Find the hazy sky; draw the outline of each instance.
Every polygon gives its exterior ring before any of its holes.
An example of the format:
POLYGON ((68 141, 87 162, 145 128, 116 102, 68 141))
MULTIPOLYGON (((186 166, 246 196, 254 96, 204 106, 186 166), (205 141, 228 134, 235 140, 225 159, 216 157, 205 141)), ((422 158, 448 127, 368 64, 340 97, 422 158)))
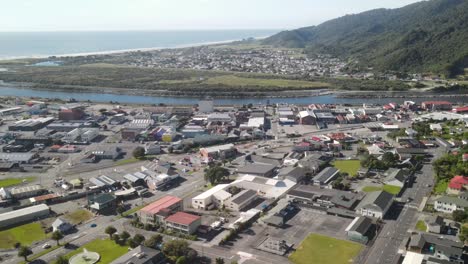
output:
POLYGON ((0 0, 0 31, 45 31, 68 30, 163 30, 186 29, 277 29, 294 28, 318 24, 326 20, 347 14, 355 13, 376 8, 391 8, 400 7, 417 1, 413 0, 249 0, 0 0))

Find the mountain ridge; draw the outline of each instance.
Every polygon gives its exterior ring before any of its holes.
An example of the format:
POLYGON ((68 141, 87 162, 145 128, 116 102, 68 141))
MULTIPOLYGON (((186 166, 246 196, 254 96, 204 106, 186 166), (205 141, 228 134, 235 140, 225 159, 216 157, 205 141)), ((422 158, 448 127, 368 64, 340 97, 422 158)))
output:
POLYGON ((327 53, 344 58, 358 60, 361 67, 373 67, 381 71, 426 72, 442 73, 452 76, 463 73, 463 69, 468 66, 468 0, 432 0, 414 3, 397 9, 377 9, 333 19, 316 26, 306 27, 288 31, 284 31, 263 40, 262 44, 279 47, 298 48, 304 48, 308 54, 321 53, 327 53))

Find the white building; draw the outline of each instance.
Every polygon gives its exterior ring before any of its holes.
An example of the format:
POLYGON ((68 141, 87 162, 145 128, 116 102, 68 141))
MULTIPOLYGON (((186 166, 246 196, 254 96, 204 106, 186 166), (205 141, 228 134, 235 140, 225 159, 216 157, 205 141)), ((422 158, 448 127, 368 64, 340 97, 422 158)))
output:
POLYGON ((25 222, 32 221, 48 216, 50 213, 50 208, 44 204, 39 204, 41 205, 32 206, 21 209, 8 212, 0 214, 0 228, 6 227, 8 226, 17 225, 25 222))
POLYGON ((439 212, 448 213, 453 213, 453 211, 459 210, 463 211, 466 208, 468 208, 468 201, 457 197, 444 196, 435 200, 434 207, 435 210, 439 212))
POLYGON ((227 184, 219 184, 203 193, 193 198, 192 199, 192 207, 195 209, 199 209, 208 210, 223 205, 225 201, 229 199, 232 195, 224 190, 230 185, 227 184))

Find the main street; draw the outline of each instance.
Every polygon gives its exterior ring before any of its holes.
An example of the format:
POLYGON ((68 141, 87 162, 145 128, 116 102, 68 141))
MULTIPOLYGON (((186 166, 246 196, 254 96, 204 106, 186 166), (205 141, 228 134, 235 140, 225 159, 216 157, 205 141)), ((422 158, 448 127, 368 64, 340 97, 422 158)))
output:
MULTIPOLYGON (((434 181, 434 173, 431 164, 424 164, 420 174, 416 174, 416 179, 412 187, 406 189, 401 197, 401 201, 406 202, 409 198, 411 202, 407 202, 403 208, 401 205, 396 205, 393 210, 387 214, 387 219, 382 229, 374 242, 366 259, 366 260, 361 263, 392 264, 397 263, 400 256, 397 251, 405 238, 410 234, 407 233, 415 227, 418 217, 418 208, 423 201, 423 198, 430 195, 434 181)), ((443 155, 443 151, 440 149, 435 149, 432 153, 434 156, 434 160, 443 155)))

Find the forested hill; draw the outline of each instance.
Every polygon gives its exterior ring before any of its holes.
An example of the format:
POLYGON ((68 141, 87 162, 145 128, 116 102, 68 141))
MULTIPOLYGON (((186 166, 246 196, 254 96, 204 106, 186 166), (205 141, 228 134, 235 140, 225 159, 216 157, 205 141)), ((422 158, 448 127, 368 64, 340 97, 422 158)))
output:
POLYGON ((356 58, 365 66, 369 65, 381 70, 389 70, 413 72, 438 72, 453 75, 462 73, 464 68, 468 68, 468 0, 432 0, 417 3, 396 9, 378 9, 353 15, 349 15, 328 21, 316 26, 308 27, 290 31, 284 31, 266 39, 261 43, 280 47, 305 48, 308 53, 328 53, 345 58, 356 58))

